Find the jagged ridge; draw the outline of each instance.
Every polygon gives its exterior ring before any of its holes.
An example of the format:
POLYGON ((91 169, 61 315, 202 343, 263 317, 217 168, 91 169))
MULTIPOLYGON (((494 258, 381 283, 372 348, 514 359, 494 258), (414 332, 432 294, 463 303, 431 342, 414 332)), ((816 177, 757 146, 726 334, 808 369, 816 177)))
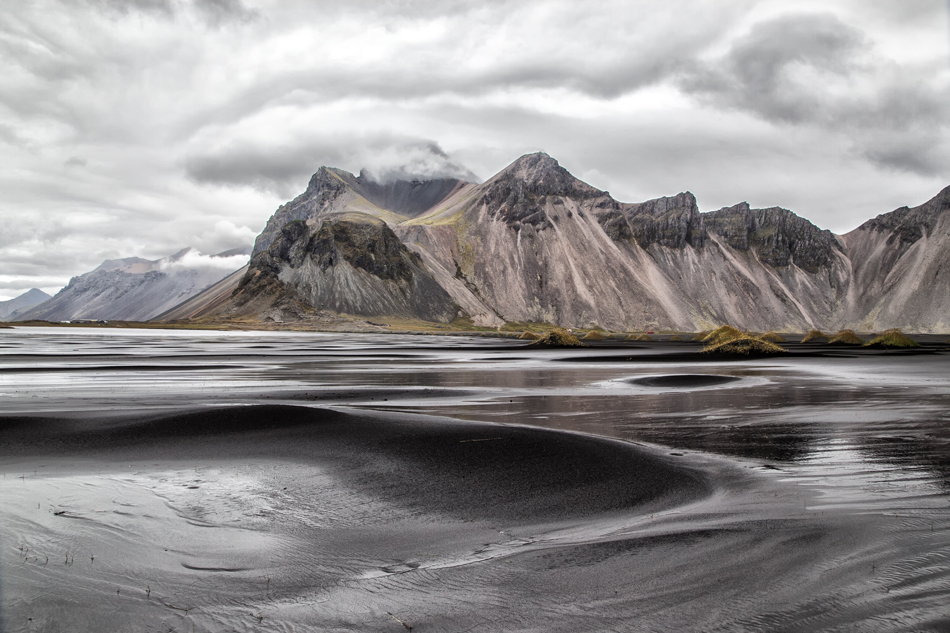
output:
MULTIPOLYGON (((268 289, 284 288, 275 294, 318 308, 381 316, 392 310, 422 318, 446 319, 456 309, 485 325, 513 321, 543 321, 571 327, 603 326, 612 329, 707 329, 725 321, 752 330, 834 330, 850 327, 946 328, 933 314, 941 300, 933 298, 908 321, 892 323, 900 314, 883 312, 879 297, 892 296, 896 284, 913 276, 909 256, 932 263, 935 282, 947 283, 941 256, 923 242, 940 238, 950 187, 924 206, 883 215, 840 238, 783 208, 752 209, 745 203, 701 214, 694 196, 688 192, 638 203, 623 203, 575 177, 544 153, 525 155, 481 185, 451 181, 375 183, 340 170, 320 168, 305 193, 276 212, 258 240, 260 249, 243 283, 266 277, 268 289), (441 289, 445 296, 424 292, 437 306, 437 317, 421 303, 383 296, 399 287, 403 297, 416 282, 441 289), (337 268, 347 271, 349 299, 315 277, 337 268), (354 215, 376 218, 373 231, 364 235, 364 219, 351 226, 343 222, 354 215), (878 239, 900 243, 900 248, 879 248, 878 239)), ((907 306, 923 305, 925 290, 907 306)), ((247 301, 249 289, 238 292, 247 301)))

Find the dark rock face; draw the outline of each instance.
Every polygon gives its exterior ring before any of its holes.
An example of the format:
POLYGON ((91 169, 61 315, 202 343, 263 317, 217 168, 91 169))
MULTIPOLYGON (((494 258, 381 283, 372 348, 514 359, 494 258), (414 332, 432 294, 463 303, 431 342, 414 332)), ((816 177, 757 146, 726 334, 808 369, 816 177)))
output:
POLYGON ((384 280, 412 282, 413 276, 413 264, 417 267, 421 264, 418 255, 407 250, 390 228, 384 226, 344 221, 330 222, 325 220, 310 242, 308 250, 323 270, 337 264, 339 256, 352 266, 384 280))
POLYGON ((425 270, 419 256, 406 248, 386 223, 373 217, 354 213, 321 220, 316 227, 299 220, 286 224, 267 250, 254 256, 250 268, 233 299, 235 307, 252 304, 255 296, 270 296, 269 306, 298 302, 315 309, 361 316, 392 316, 447 323, 457 316, 459 308, 449 295, 425 270))
POLYGON ((346 189, 344 182, 332 170, 322 166, 311 178, 305 192, 293 200, 278 208, 270 219, 262 232, 256 239, 253 252, 255 254, 265 250, 269 247, 285 225, 295 221, 303 221, 319 215, 329 207, 346 189))
POLYGON ((699 212, 695 198, 689 191, 670 197, 664 197, 637 204, 622 205, 608 197, 595 205, 595 209, 602 209, 606 211, 598 216, 598 220, 608 235, 615 240, 624 241, 635 240, 641 248, 646 249, 655 244, 671 248, 682 249, 688 245, 698 249, 703 246, 706 235, 702 216, 699 212))
POLYGON ((950 186, 941 191, 938 195, 926 203, 914 208, 902 207, 892 212, 879 215, 861 225, 859 229, 869 230, 879 232, 893 232, 891 240, 899 240, 902 246, 907 246, 922 238, 925 232, 930 234, 936 225, 939 215, 945 211, 950 210, 950 186))
POLYGON ((764 264, 775 267, 785 267, 792 263, 813 274, 831 265, 834 259, 834 252, 842 249, 832 233, 821 229, 788 210, 776 207, 765 209, 751 209, 745 202, 704 215, 706 230, 719 234, 733 249, 745 251, 753 249, 764 264))
POLYGON ((488 209, 491 217, 501 219, 514 228, 528 224, 539 231, 551 227, 551 219, 543 207, 548 198, 558 197, 582 200, 607 195, 574 177, 554 159, 543 152, 522 157, 495 177, 486 187, 481 199, 488 209))

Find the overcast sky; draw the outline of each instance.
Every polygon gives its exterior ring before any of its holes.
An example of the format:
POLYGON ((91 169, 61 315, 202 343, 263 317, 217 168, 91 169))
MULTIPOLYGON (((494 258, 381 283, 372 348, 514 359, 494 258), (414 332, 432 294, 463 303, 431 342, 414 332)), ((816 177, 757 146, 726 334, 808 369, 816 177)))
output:
POLYGON ((783 206, 834 232, 846 232, 876 214, 923 203, 950 183, 950 19, 947 0, 785 0, 566 2, 465 0, 424 2, 215 0, 49 1, 7 3, 0 14, 0 300, 37 286, 51 293, 108 258, 139 256, 155 259, 191 245, 208 254, 251 243, 278 205, 303 191, 310 175, 322 165, 377 173, 472 174, 485 180, 524 153, 545 150, 578 177, 628 203, 690 190, 704 212, 746 200, 755 207, 783 206))

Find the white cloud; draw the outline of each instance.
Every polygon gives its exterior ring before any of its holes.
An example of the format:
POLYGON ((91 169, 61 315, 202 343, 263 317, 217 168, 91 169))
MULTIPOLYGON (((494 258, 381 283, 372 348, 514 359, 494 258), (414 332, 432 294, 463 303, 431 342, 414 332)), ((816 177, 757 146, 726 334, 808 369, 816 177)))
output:
POLYGON ((545 150, 577 174, 628 202, 692 189, 704 210, 746 199, 755 205, 784 205, 828 229, 843 231, 878 213, 924 201, 948 184, 947 98, 950 81, 947 4, 914 0, 905 2, 741 0, 727 3, 681 2, 464 1, 383 3, 361 0, 342 3, 157 0, 88 3, 43 1, 18 4, 0 13, 0 163, 0 268, 27 287, 89 271, 105 258, 134 255, 155 259, 189 245, 210 253, 248 244, 278 205, 300 192, 319 165, 371 170, 383 179, 397 173, 440 174, 470 170, 481 179, 489 177, 526 151, 545 150), (757 91, 756 66, 771 59, 776 90, 757 91), (804 14, 826 16, 809 23, 804 14))
POLYGON ((223 257, 218 257, 211 255, 206 255, 196 250, 190 250, 180 257, 175 259, 162 261, 160 270, 172 272, 188 269, 203 271, 211 271, 232 272, 246 265, 249 260, 249 255, 235 255, 223 257))

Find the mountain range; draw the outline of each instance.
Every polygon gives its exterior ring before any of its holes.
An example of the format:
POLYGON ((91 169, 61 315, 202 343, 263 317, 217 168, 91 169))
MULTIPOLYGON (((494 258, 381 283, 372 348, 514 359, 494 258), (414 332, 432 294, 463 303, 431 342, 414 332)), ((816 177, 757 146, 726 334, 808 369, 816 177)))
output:
POLYGON ((241 320, 255 322, 318 321, 330 316, 449 323, 462 318, 481 326, 499 326, 507 322, 543 322, 562 326, 616 330, 704 330, 726 323, 748 330, 804 331, 811 329, 876 331, 894 327, 919 332, 950 332, 950 186, 922 205, 881 214, 844 235, 836 235, 783 208, 752 209, 746 202, 704 213, 689 191, 638 203, 624 203, 578 179, 543 152, 523 156, 481 185, 456 179, 378 181, 370 175, 321 166, 302 194, 277 209, 257 238, 246 267, 227 251, 196 265, 191 249, 155 261, 133 258, 106 261, 95 270, 72 279, 56 296, 30 308, 20 308, 7 319, 241 320))
POLYGON ((702 214, 689 191, 639 203, 624 203, 576 178, 545 153, 525 155, 482 184, 449 179, 381 182, 325 166, 314 174, 304 193, 276 210, 257 239, 247 272, 207 300, 195 296, 187 316, 285 321, 306 320, 317 310, 371 318, 405 318, 446 323, 468 317, 477 325, 497 326, 507 322, 544 322, 569 327, 601 327, 616 331, 662 329, 697 331, 726 322, 745 329, 795 331, 849 328, 868 331, 897 327, 918 332, 950 332, 950 186, 925 204, 878 215, 847 234, 836 235, 783 208, 752 209, 746 202, 702 214))
POLYGON ((251 248, 237 248, 211 256, 205 256, 190 248, 185 248, 170 256, 154 260, 135 257, 107 260, 91 271, 73 278, 56 295, 30 307, 21 308, 5 317, 9 321, 44 320, 53 321, 89 319, 147 321, 188 299, 232 273, 247 261, 251 248))

